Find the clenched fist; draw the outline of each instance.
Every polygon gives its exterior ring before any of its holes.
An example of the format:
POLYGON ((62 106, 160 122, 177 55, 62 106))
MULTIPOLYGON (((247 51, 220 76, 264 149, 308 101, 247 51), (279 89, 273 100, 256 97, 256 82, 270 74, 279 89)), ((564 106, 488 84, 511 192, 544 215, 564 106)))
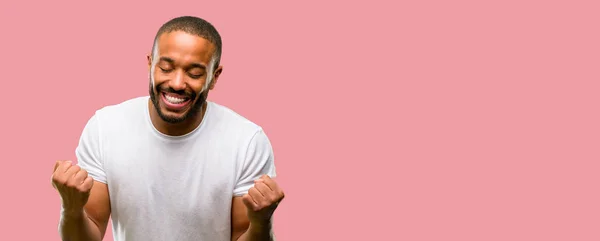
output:
POLYGON ((60 194, 62 201, 63 208, 66 210, 70 210, 77 211, 83 209, 88 200, 91 189, 93 185, 93 179, 89 176, 87 172, 76 165, 73 165, 71 161, 57 161, 54 168, 54 171, 52 175, 52 183, 54 187, 60 194))
POLYGON ((261 224, 268 223, 273 213, 281 201, 284 197, 284 194, 276 182, 267 175, 263 175, 260 179, 255 180, 255 185, 249 189, 248 194, 243 195, 243 201, 248 210, 248 217, 251 223, 261 224))

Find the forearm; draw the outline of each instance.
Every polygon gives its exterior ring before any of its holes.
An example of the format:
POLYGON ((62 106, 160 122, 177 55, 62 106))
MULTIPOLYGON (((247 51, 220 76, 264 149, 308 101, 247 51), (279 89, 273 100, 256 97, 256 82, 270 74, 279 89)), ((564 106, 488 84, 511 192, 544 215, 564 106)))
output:
POLYGON ((237 241, 275 241, 275 239, 272 228, 272 223, 267 223, 269 224, 258 225, 250 224, 250 225, 246 232, 237 239, 237 241))
POLYGON ((102 237, 101 233, 98 227, 87 215, 84 211, 78 212, 66 212, 63 210, 61 214, 59 226, 59 232, 60 236, 63 241, 101 241, 102 237))

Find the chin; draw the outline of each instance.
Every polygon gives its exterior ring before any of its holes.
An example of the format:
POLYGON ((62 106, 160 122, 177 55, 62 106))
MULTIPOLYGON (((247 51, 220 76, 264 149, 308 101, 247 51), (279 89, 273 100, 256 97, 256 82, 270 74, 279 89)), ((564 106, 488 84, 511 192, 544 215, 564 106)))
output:
POLYGON ((186 120, 190 115, 190 108, 187 108, 179 110, 174 110, 168 107, 168 105, 161 100, 159 105, 159 109, 158 111, 159 115, 165 122, 172 123, 180 123, 186 120))
POLYGON ((155 92, 151 91, 151 98, 156 110, 157 110, 158 114, 163 121, 173 124, 180 123, 196 116, 200 111, 203 104, 203 95, 198 95, 191 98, 186 98, 186 96, 179 96, 175 94, 159 91, 155 95, 155 92))

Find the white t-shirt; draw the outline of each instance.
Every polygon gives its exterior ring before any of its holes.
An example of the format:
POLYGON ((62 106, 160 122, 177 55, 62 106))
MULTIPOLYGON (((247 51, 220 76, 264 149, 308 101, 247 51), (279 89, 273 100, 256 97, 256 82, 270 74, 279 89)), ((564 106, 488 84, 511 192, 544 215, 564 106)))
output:
POLYGON ((208 101, 205 117, 199 127, 189 134, 182 136, 167 136, 157 131, 151 122, 148 107, 148 96, 136 98, 99 109, 89 120, 82 133, 76 152, 79 166, 88 171, 95 180, 108 185, 110 199, 114 241, 203 241, 229 241, 231 233, 231 212, 232 198, 246 193, 253 185, 253 181, 265 173, 274 178, 276 174, 271 143, 261 127, 224 106, 208 101))

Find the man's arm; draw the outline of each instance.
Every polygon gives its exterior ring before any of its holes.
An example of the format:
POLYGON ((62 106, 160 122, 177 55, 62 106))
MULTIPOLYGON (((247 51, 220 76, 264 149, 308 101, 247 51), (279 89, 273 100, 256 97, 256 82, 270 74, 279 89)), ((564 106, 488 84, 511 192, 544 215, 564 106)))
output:
POLYGON ((107 185, 100 182, 94 181, 88 201, 82 210, 69 210, 63 209, 61 214, 59 226, 59 233, 62 240, 69 241, 101 241, 105 235, 111 211, 107 185))
POLYGON ((276 176, 274 161, 274 156, 271 144, 268 137, 261 128, 252 138, 247 148, 245 157, 239 173, 238 181, 234 191, 232 201, 231 223, 232 227, 231 234, 232 241, 270 241, 274 240, 271 217, 277 206, 283 197, 283 192, 272 178, 276 176))
POLYGON ((247 216, 247 211, 245 206, 243 203, 241 195, 240 197, 234 197, 232 200, 232 210, 231 217, 232 233, 231 237, 232 241, 238 240, 246 231, 249 227, 249 220, 247 216))
POLYGON ((75 151, 79 165, 66 168, 81 173, 77 175, 69 174, 69 171, 59 171, 54 173, 55 186, 57 182, 60 191, 63 207, 59 224, 59 234, 64 241, 101 241, 105 235, 111 211, 109 194, 101 149, 100 126, 98 115, 94 114, 87 122, 82 132, 79 143, 75 151), (75 179, 93 179, 91 187, 85 187, 79 186, 75 179))
POLYGON ((273 234, 271 222, 267 223, 264 225, 251 225, 248 216, 248 212, 247 208, 243 202, 243 197, 234 197, 232 203, 232 241, 255 241, 253 240, 262 241, 275 241, 273 234))

